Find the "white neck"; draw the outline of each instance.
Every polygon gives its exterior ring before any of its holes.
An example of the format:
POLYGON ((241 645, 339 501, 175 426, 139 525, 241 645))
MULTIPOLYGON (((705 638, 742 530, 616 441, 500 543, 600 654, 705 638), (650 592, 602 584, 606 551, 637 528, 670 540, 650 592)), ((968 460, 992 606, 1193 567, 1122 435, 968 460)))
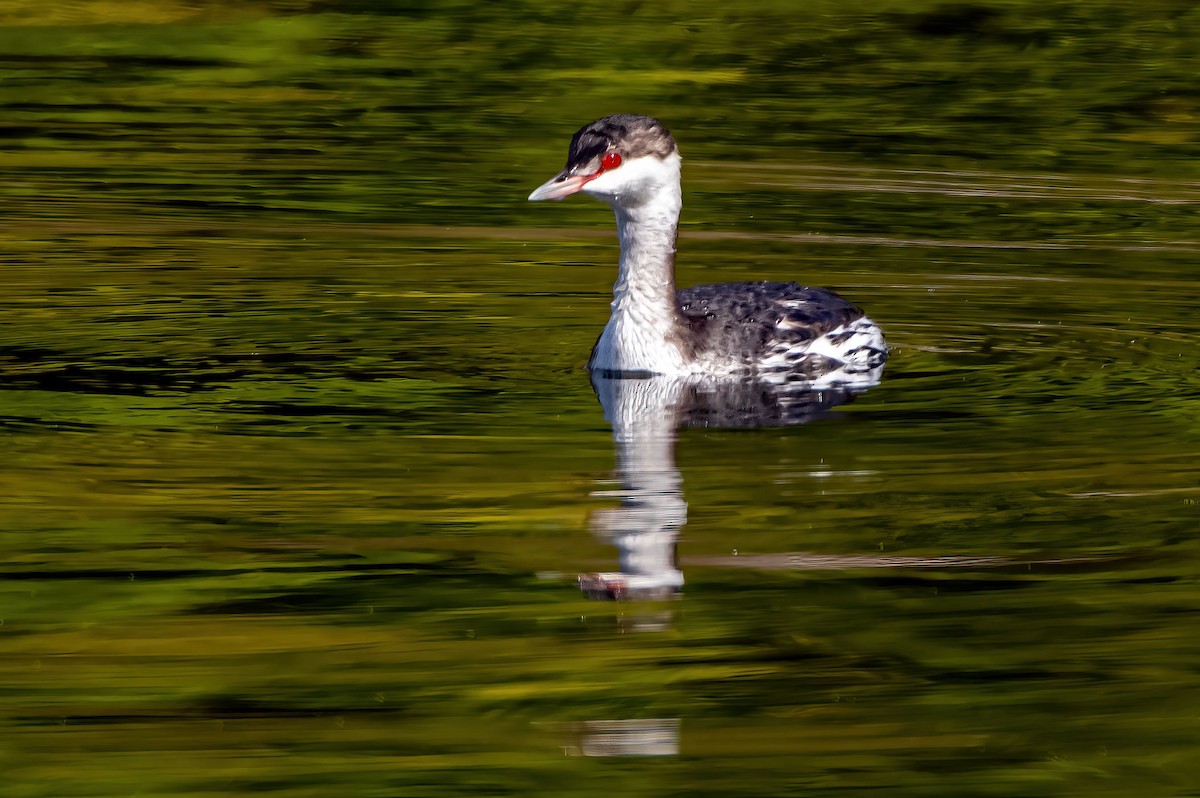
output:
POLYGON ((680 161, 678 154, 664 159, 648 159, 645 179, 613 195, 598 195, 614 206, 620 244, 620 261, 610 319, 594 350, 590 367, 595 370, 677 374, 685 370, 685 361, 677 339, 679 312, 676 302, 674 278, 675 242, 682 201, 679 177, 680 161))

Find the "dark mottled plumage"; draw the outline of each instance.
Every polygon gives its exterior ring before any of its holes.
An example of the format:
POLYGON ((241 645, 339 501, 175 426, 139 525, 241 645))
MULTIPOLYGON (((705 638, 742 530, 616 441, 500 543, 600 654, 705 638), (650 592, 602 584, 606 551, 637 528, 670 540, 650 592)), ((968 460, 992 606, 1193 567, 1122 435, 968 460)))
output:
MULTIPOLYGON (((760 362, 774 350, 791 348, 814 340, 862 318, 863 311, 832 291, 789 283, 763 281, 755 282, 702 285, 677 291, 677 302, 691 333, 690 338, 695 356, 703 357, 706 352, 719 352, 739 358, 749 366, 760 362)), ((829 359, 814 353, 793 362, 789 368, 800 380, 830 370, 829 359)), ((879 363, 886 356, 880 352, 879 363)))
POLYGON ((610 150, 615 150, 624 158, 632 158, 649 155, 665 158, 677 149, 674 139, 662 123, 650 117, 631 114, 618 114, 602 118, 580 129, 573 137, 569 149, 566 171, 570 173, 595 171, 595 161, 610 150))

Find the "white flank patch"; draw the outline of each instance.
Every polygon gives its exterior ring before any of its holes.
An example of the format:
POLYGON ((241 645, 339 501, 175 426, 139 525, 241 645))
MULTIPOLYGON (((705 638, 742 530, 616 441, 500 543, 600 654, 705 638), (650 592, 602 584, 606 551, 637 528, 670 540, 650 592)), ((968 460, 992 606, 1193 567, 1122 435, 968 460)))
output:
MULTIPOLYGON (((786 380, 788 371, 804 358, 814 356, 824 357, 839 364, 837 368, 813 381, 813 385, 858 384, 873 384, 878 381, 882 371, 882 364, 872 365, 872 359, 878 359, 878 352, 887 352, 881 329, 870 318, 862 317, 849 324, 840 326, 814 340, 791 343, 780 341, 770 349, 768 356, 758 363, 765 379, 772 382, 786 380)), ((777 327, 784 331, 798 329, 802 326, 783 319, 777 327)))

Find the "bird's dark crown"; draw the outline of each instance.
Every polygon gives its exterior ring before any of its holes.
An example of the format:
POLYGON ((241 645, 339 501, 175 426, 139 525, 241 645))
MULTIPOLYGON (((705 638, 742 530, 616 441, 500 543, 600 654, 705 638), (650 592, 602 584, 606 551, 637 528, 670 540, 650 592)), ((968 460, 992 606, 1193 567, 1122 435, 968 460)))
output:
POLYGON ((677 151, 676 142, 663 124, 656 119, 646 116, 631 114, 617 114, 604 117, 581 128, 572 139, 569 150, 567 169, 572 171, 585 167, 610 150, 614 150, 627 159, 649 155, 664 158, 677 151))

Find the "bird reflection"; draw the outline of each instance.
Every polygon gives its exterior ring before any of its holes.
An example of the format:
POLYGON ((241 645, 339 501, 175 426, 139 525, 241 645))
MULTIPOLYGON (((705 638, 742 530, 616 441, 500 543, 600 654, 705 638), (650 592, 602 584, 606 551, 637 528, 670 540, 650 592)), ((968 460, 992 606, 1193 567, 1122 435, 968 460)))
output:
MULTIPOLYGON (((619 571, 581 574, 578 585, 587 597, 602 600, 641 600, 674 598, 685 582, 676 557, 679 532, 688 519, 681 474, 675 462, 676 430, 680 427, 745 427, 799 425, 821 417, 879 380, 876 372, 869 384, 816 388, 807 383, 772 384, 649 376, 641 378, 612 378, 593 373, 591 381, 613 431, 619 489, 609 494, 619 498, 619 506, 595 512, 591 521, 594 534, 618 547, 619 571)), ((634 718, 577 722, 565 730, 570 741, 563 746, 566 754, 587 756, 671 756, 680 753, 680 718, 634 718)), ((670 628, 673 613, 661 608, 657 611, 624 614, 620 622, 642 632, 670 628)))
POLYGON ((814 388, 810 383, 771 383, 654 376, 612 378, 593 373, 591 381, 613 431, 620 489, 610 494, 620 499, 620 506, 595 512, 591 523, 594 534, 618 547, 619 571, 580 574, 579 587, 589 598, 614 600, 661 599, 678 595, 685 581, 677 559, 677 543, 680 530, 687 520, 687 505, 683 495, 682 477, 675 461, 676 430, 680 427, 743 427, 799 425, 820 418, 879 381, 875 372, 861 383, 814 388))

